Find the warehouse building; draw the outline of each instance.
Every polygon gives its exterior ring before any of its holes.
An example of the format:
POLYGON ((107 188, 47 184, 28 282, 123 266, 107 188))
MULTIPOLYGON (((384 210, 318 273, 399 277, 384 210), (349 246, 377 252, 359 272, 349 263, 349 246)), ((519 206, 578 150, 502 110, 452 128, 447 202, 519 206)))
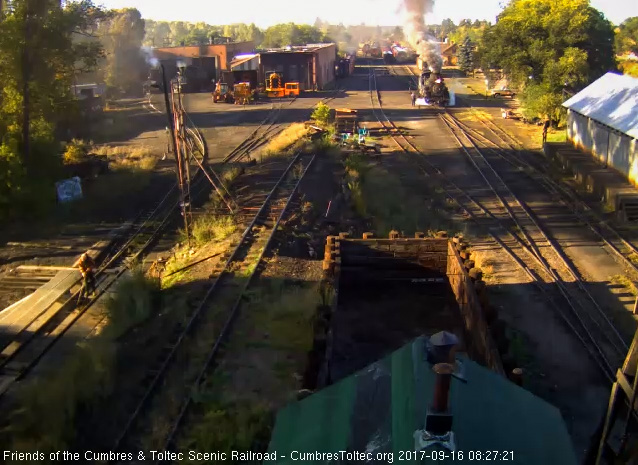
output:
POLYGON ((332 43, 323 43, 321 44, 309 44, 302 46, 291 46, 284 48, 264 51, 259 54, 258 61, 258 72, 262 83, 270 73, 275 72, 282 75, 284 82, 298 81, 302 90, 321 90, 331 88, 335 82, 336 45, 332 43))
POLYGON ((638 184, 638 79, 630 76, 608 73, 565 102, 563 106, 567 109, 567 135, 570 142, 577 148, 590 153, 606 166, 613 168, 622 174, 634 185, 638 184))
POLYGON ((231 42, 197 46, 187 46, 165 47, 156 48, 152 49, 153 56, 162 63, 182 61, 186 66, 193 66, 202 67, 208 69, 212 68, 216 70, 230 70, 230 63, 236 56, 249 53, 254 50, 254 42, 250 41, 244 42, 231 42))

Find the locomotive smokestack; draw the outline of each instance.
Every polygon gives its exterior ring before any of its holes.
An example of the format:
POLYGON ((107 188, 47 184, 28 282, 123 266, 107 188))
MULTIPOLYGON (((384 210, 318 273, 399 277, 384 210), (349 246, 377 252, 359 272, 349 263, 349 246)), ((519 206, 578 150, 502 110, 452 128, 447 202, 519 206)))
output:
POLYGON ((432 13, 434 4, 434 0, 403 0, 403 5, 405 8, 406 18, 404 26, 404 31, 409 42, 423 60, 427 62, 432 72, 440 72, 443 62, 438 45, 434 39, 427 36, 425 20, 426 15, 432 13))
POLYGON ((440 363, 435 365, 433 369, 436 374, 434 390, 434 394, 432 406, 432 410, 436 413, 443 413, 448 411, 449 390, 450 388, 451 376, 454 372, 454 366, 448 363, 440 363))

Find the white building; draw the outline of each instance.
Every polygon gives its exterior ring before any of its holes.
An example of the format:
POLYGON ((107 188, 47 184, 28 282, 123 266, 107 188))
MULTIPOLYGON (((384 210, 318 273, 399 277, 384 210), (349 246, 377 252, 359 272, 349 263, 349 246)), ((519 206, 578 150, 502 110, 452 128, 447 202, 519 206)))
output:
POLYGON ((589 152, 600 161, 622 173, 634 184, 638 184, 638 78, 612 73, 608 73, 562 104, 568 110, 567 129, 567 136, 574 146, 589 152))

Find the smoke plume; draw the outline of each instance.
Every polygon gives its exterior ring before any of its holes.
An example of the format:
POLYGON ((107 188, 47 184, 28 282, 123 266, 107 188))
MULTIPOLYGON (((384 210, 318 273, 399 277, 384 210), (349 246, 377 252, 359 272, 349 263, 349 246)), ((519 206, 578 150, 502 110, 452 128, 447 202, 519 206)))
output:
POLYGON ((440 72, 442 67, 443 63, 438 44, 432 37, 428 37, 426 30, 425 18, 427 14, 432 13, 434 4, 434 0, 403 0, 406 18, 404 26, 404 33, 410 44, 420 56, 428 65, 432 72, 440 72))

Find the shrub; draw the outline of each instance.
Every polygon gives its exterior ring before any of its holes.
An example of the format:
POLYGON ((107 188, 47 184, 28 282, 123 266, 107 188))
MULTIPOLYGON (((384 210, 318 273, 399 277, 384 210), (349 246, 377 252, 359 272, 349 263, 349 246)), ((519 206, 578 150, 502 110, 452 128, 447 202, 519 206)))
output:
POLYGON ((250 403, 224 404, 217 402, 212 402, 207 405, 203 406, 206 412, 203 417, 193 429, 185 436, 180 448, 184 450, 207 450, 229 453, 235 450, 244 451, 265 449, 268 441, 273 420, 272 415, 265 406, 250 403))
POLYGON ((115 294, 107 299, 105 307, 108 318, 108 324, 104 331, 105 337, 115 339, 120 337, 133 327, 138 325, 150 317, 153 311, 156 296, 159 289, 159 284, 156 280, 146 277, 142 269, 132 269, 131 275, 118 283, 115 294))
POLYGON ((320 102, 312 113, 311 118, 313 120, 320 124, 327 125, 330 119, 330 107, 322 102, 320 102))
POLYGON ((231 217, 227 216, 219 216, 210 215, 200 217, 193 223, 192 230, 192 235, 198 245, 202 245, 213 240, 223 240, 232 234, 236 229, 236 225, 231 217))
POLYGON ((72 141, 67 144, 66 150, 63 157, 65 163, 75 163, 83 161, 87 157, 89 150, 90 144, 82 140, 76 139, 72 139, 72 141))

